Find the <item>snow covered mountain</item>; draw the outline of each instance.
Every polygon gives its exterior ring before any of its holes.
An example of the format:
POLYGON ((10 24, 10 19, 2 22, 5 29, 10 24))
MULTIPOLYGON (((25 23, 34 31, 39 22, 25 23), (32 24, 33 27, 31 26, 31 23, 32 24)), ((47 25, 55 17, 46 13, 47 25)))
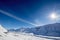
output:
MULTIPOLYGON (((60 40, 60 37, 53 37, 47 36, 43 36, 39 35, 41 36, 36 35, 32 35, 28 33, 24 33, 20 32, 22 33, 14 32, 8 32, 5 28, 0 25, 0 40, 60 40), (7 33, 8 34, 5 33, 6 31, 7 33)), ((26 29, 25 28, 25 30, 26 30, 26 29)))
POLYGON ((32 33, 35 35, 40 35, 53 36, 59 36, 60 38, 60 23, 53 23, 55 24, 50 24, 46 25, 33 28, 20 28, 15 30, 13 29, 9 31, 12 31, 19 32, 32 33))
POLYGON ((21 34, 17 33, 9 32, 6 34, 4 33, 8 31, 0 25, 0 40, 53 40, 51 39, 44 38, 40 37, 37 37, 32 35, 26 34, 28 35, 23 34, 19 33, 21 34))
POLYGON ((53 23, 55 24, 50 24, 39 27, 37 27, 35 28, 37 32, 35 34, 39 33, 38 34, 38 35, 42 35, 53 36, 59 36, 60 38, 60 23, 53 23))

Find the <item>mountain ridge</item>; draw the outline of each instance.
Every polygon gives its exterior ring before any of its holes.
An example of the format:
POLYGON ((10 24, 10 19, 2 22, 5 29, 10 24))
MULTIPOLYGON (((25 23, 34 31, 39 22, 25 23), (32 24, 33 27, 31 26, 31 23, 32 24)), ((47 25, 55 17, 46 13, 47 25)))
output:
POLYGON ((53 36, 60 36, 60 23, 53 23, 55 24, 50 24, 42 26, 31 28, 25 28, 13 30, 16 32, 22 32, 29 33, 33 33, 35 35, 40 35, 53 36))

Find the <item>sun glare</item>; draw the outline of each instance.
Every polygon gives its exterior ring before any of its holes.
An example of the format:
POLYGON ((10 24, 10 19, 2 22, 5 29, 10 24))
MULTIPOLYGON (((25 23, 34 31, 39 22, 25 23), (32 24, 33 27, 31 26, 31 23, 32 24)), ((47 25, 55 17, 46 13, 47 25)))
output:
POLYGON ((50 17, 52 20, 56 20, 57 18, 57 17, 56 13, 52 13, 50 16, 50 17))

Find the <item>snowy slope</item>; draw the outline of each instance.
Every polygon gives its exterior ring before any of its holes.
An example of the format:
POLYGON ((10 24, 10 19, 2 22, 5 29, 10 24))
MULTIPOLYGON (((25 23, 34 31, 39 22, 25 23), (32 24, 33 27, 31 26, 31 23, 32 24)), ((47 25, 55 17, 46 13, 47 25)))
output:
POLYGON ((0 40, 60 40, 59 38, 60 38, 60 37, 52 37, 42 36, 39 37, 27 34, 27 35, 20 33, 21 34, 15 33, 8 33, 8 34, 4 36, 0 36, 0 40))
POLYGON ((2 35, 3 36, 7 34, 4 33, 8 31, 6 29, 1 26, 3 25, 0 25, 0 37, 2 35))
POLYGON ((1 24, 0 27, 0 32, 7 32, 7 31, 1 24))
POLYGON ((0 36, 0 40, 44 40, 46 38, 41 38, 33 36, 24 35, 20 34, 16 36, 13 35, 15 34, 11 34, 4 36, 0 36))
POLYGON ((31 34, 27 33, 21 33, 11 32, 7 32, 7 30, 0 25, 0 40, 60 40, 60 37, 52 37, 46 36, 36 35, 32 35, 32 32, 31 34), (8 34, 5 33, 6 31, 7 33, 8 34))

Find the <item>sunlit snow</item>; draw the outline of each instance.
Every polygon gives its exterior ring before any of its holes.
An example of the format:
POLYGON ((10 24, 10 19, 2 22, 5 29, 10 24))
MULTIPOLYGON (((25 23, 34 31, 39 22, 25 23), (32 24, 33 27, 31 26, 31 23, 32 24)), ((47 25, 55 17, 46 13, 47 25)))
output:
POLYGON ((48 36, 31 35, 32 33, 31 34, 28 34, 28 33, 15 33, 15 32, 7 32, 7 30, 3 28, 3 27, 0 25, 0 30, 1 32, 0 32, 0 40, 59 40, 59 37, 48 37, 48 36), (5 33, 6 31, 7 33, 5 33), (2 30, 2 31, 1 31, 2 30))

